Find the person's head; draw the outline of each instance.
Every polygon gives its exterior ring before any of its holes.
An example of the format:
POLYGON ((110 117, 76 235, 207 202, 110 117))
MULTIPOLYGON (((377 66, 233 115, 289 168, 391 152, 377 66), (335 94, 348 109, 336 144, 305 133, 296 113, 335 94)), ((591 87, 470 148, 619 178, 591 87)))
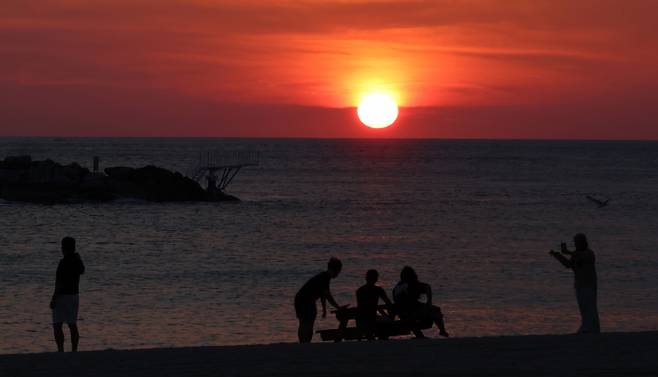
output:
POLYGON ((342 262, 337 258, 333 257, 332 256, 328 262, 327 269, 331 278, 333 278, 337 277, 340 273, 342 269, 342 262))
POLYGON ((574 241, 575 247, 577 251, 581 251, 588 250, 589 246, 587 240, 586 235, 582 233, 579 233, 574 236, 574 241))
POLYGON ((418 277, 415 271, 412 267, 408 266, 405 266, 402 270, 400 274, 400 281, 404 283, 414 283, 418 281, 418 277))
POLYGON ((74 238, 70 237, 64 237, 61 242, 61 249, 64 256, 70 255, 76 252, 76 242, 74 238))
POLYGON ((366 272, 366 282, 371 285, 373 285, 377 283, 379 275, 377 270, 373 269, 371 269, 366 272))

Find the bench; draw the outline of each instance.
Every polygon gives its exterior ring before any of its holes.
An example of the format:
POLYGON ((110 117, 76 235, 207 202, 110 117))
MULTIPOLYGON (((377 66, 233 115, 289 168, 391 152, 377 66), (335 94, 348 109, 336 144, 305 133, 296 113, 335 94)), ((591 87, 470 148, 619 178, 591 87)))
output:
MULTIPOLYGON (((348 327, 350 321, 355 321, 357 314, 357 308, 346 308, 332 311, 339 323, 338 328, 321 330, 316 331, 320 336, 322 341, 330 341, 339 342, 343 340, 358 340, 367 339, 363 331, 355 326, 348 327)), ((433 324, 431 319, 420 323, 401 320, 389 320, 377 321, 374 330, 374 337, 381 340, 396 336, 410 335, 415 332, 422 332, 422 330, 431 328, 433 324)), ((379 309, 386 309, 386 305, 379 305, 379 309)))

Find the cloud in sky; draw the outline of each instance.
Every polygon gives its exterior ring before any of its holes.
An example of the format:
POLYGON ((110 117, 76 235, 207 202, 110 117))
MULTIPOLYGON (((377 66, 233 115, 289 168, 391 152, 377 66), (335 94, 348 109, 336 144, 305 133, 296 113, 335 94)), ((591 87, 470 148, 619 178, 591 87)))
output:
MULTIPOLYGON (((241 107, 305 124, 316 120, 327 111, 354 106, 361 94, 377 88, 394 92, 403 106, 437 110, 423 113, 424 126, 414 125, 383 136, 428 137, 454 136, 477 137, 468 127, 479 130, 482 136, 506 137, 480 126, 485 113, 506 122, 517 120, 542 124, 537 136, 587 137, 587 125, 565 128, 538 122, 544 108, 564 113, 553 123, 600 122, 600 118, 587 114, 603 103, 615 105, 618 112, 609 119, 633 119, 638 123, 636 137, 658 138, 658 134, 637 112, 648 114, 658 90, 658 33, 654 20, 658 5, 655 1, 432 1, 410 0, 371 1, 97 0, 4 0, 0 8, 0 134, 45 133, 44 126, 54 134, 157 134, 164 128, 171 134, 233 135, 268 136, 369 136, 355 125, 322 123, 326 130, 313 131, 281 121, 277 131, 257 123, 266 120, 237 115, 241 107), (171 117, 159 119, 160 130, 150 122, 157 103, 169 103, 171 117), (188 126, 192 120, 220 121, 230 117, 233 126, 188 126), (117 115, 127 112, 137 124, 124 130, 117 115), (460 123, 448 122, 446 114, 463 107, 460 123)), ((619 135, 613 123, 596 135, 619 135)), ((532 136, 525 131, 510 129, 507 137, 532 136)))

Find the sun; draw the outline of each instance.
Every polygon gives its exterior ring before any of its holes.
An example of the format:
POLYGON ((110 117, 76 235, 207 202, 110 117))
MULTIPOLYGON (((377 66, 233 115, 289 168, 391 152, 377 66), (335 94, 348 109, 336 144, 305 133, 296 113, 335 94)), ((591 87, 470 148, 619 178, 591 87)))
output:
POLYGON ((373 93, 364 97, 360 103, 357 110, 358 117, 364 125, 373 128, 385 128, 393 124, 397 118, 399 111, 397 105, 391 96, 383 93, 373 93))

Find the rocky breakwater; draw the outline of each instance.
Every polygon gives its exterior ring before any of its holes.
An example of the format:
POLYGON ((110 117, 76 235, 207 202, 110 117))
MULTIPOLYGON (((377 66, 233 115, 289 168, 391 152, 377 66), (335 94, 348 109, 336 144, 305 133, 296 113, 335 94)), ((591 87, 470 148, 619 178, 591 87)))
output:
POLYGON ((148 166, 140 168, 120 167, 110 167, 101 172, 92 172, 76 163, 63 165, 50 160, 35 161, 29 156, 10 156, 0 161, 0 198, 7 200, 41 203, 105 202, 123 198, 160 202, 191 201, 227 201, 239 199, 218 191, 210 192, 201 187, 197 182, 177 172, 154 166, 148 166))

